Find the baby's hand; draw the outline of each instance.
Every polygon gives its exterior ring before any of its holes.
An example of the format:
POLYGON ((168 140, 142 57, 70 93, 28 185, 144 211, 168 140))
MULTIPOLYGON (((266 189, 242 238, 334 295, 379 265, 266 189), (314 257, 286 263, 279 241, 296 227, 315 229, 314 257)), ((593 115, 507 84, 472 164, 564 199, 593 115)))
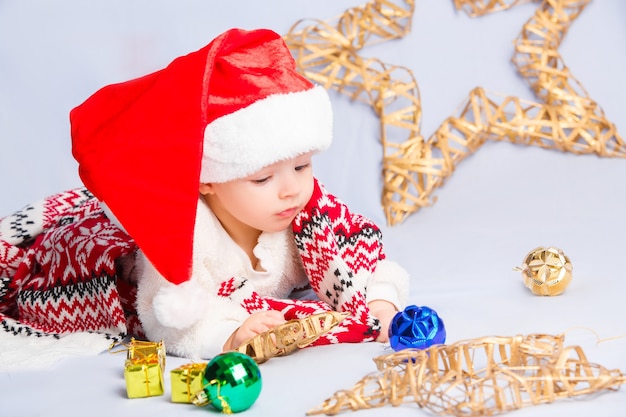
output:
POLYGON ((394 304, 384 300, 375 300, 368 303, 371 314, 379 320, 381 324, 381 330, 379 335, 375 341, 386 343, 389 339, 388 335, 389 327, 393 318, 397 313, 398 311, 394 305, 394 304))
POLYGON ((264 311, 251 314, 233 334, 229 337, 224 346, 224 351, 232 350, 236 348, 244 342, 253 337, 285 322, 286 321, 282 313, 274 310, 264 311))

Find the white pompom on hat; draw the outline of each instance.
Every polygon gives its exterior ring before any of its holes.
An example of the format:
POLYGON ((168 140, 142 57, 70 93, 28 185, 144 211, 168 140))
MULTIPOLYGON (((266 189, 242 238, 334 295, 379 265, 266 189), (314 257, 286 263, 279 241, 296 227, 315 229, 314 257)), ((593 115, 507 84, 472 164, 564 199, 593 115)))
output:
POLYGON ((225 182, 245 177, 270 164, 308 152, 323 150, 330 146, 332 135, 332 111, 327 92, 298 73, 293 57, 280 35, 268 29, 251 30, 231 29, 220 35, 200 50, 175 59, 166 68, 137 79, 107 86, 99 90, 70 113, 73 154, 79 165, 79 173, 86 187, 108 207, 159 272, 170 282, 178 284, 190 279, 194 229, 199 183, 225 182))

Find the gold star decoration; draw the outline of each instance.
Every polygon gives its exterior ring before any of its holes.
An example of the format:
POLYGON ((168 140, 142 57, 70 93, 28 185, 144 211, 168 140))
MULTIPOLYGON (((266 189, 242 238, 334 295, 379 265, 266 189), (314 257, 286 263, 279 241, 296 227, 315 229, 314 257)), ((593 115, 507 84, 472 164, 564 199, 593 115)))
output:
MULTIPOLYGON (((386 63, 374 58, 363 58, 360 53, 366 46, 404 37, 410 30, 414 9, 414 0, 401 1, 375 0, 347 10, 335 20, 297 21, 284 37, 296 59, 299 70, 306 76, 329 89, 333 89, 372 106, 381 123, 383 181, 382 204, 388 224, 393 225, 403 222, 408 216, 433 203, 433 194, 452 174, 458 164, 488 140, 503 141, 581 154, 594 154, 605 157, 626 157, 626 147, 614 124, 606 118, 603 111, 573 76, 557 50, 570 26, 591 0, 544 0, 525 24, 515 42, 513 63, 540 102, 527 102, 518 97, 489 94, 481 87, 474 87, 457 114, 449 116, 427 140, 420 133, 421 106, 418 85, 410 69, 386 63)), ((455 7, 473 17, 508 9, 527 0, 454 0, 455 7)))

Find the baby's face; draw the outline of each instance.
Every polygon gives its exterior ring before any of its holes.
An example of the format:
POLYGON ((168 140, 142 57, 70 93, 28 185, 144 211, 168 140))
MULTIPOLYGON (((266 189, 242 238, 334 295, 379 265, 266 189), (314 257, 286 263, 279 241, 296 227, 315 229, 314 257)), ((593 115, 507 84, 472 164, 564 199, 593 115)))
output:
POLYGON ((274 232, 284 230, 289 227, 294 218, 304 207, 311 197, 314 185, 312 166, 312 152, 274 163, 245 178, 222 183, 203 184, 200 188, 202 194, 208 194, 208 200, 211 207, 223 223, 221 212, 232 220, 261 231, 274 232))

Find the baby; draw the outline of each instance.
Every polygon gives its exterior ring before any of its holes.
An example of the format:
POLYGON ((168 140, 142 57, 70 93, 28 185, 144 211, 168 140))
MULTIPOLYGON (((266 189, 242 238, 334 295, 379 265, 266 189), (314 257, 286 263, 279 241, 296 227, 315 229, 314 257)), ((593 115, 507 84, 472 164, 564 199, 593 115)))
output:
POLYGON ((330 311, 346 312, 350 315, 314 344, 373 341, 385 342, 391 318, 404 307, 408 293, 408 275, 402 267, 385 258, 379 229, 369 220, 350 211, 340 200, 326 191, 313 175, 312 157, 330 146, 332 135, 332 110, 327 92, 298 73, 292 55, 280 36, 271 30, 230 29, 199 50, 174 60, 166 68, 138 79, 104 87, 71 112, 73 150, 83 182, 102 203, 109 216, 133 238, 140 249, 135 263, 138 278, 137 313, 148 339, 163 340, 169 353, 194 359, 207 358, 234 348, 288 320, 330 311))

